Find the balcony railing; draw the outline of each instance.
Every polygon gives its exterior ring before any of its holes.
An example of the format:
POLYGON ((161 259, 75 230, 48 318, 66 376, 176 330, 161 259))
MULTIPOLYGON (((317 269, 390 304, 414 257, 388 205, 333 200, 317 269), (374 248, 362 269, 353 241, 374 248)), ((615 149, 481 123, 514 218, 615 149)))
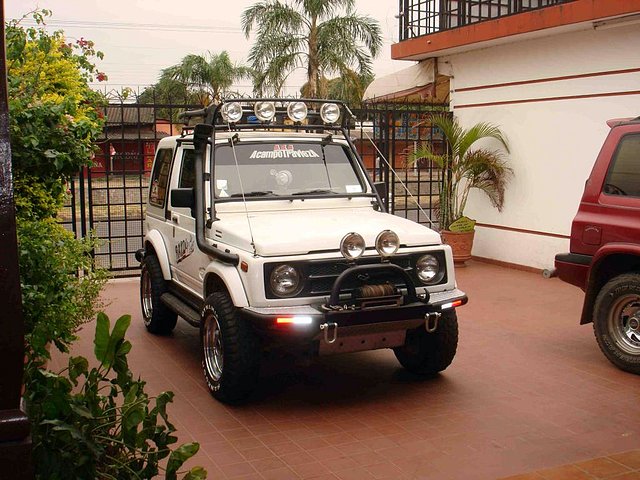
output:
POLYGON ((399 0, 399 17, 400 21, 399 34, 400 41, 489 20, 570 2, 575 0, 399 0))

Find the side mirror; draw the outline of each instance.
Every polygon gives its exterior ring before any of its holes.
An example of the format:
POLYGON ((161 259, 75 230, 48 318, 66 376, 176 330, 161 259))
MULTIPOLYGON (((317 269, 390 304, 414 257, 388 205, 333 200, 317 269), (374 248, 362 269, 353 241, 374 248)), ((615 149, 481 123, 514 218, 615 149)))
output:
POLYGON ((373 186, 376 192, 380 198, 383 204, 381 207, 386 211, 387 210, 388 194, 387 186, 386 182, 374 182, 373 186))
POLYGON ((195 193, 193 188, 179 188, 171 190, 170 194, 171 206, 178 208, 190 208, 191 212, 191 216, 195 218, 195 193))

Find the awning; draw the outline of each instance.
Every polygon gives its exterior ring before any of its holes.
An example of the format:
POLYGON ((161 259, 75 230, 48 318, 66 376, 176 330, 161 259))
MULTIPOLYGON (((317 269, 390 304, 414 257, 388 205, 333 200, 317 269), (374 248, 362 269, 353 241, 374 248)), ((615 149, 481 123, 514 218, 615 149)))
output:
POLYGON ((434 59, 428 59, 392 74, 376 78, 367 88, 364 95, 364 102, 397 102, 422 103, 426 101, 436 103, 448 103, 449 89, 449 77, 436 74, 434 67, 434 59))

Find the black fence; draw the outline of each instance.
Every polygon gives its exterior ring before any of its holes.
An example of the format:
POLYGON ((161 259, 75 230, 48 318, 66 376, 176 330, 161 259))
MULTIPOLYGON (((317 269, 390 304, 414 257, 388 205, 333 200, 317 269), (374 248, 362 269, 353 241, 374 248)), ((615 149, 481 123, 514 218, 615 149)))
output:
POLYGON ((489 20, 569 2, 575 0, 399 0, 399 37, 400 41, 489 20))
MULTIPOLYGON (((148 193, 148 181, 157 144, 163 137, 180 134, 183 126, 177 122, 176 112, 200 107, 187 104, 148 104, 119 102, 103 108, 106 122, 103 134, 99 141, 93 167, 85 169, 71 182, 68 202, 59 216, 61 221, 78 236, 87 236, 92 230, 103 242, 95 252, 96 263, 121 276, 138 274, 139 265, 133 254, 141 247, 145 233, 144 216, 148 193)), ((448 112, 448 105, 374 104, 354 111, 356 118, 349 132, 373 180, 385 182, 388 190, 387 207, 389 212, 436 228, 434 210, 440 190, 441 171, 429 162, 411 163, 406 156, 421 142, 431 142, 436 151, 444 149, 442 134, 429 122, 433 112, 448 112)))

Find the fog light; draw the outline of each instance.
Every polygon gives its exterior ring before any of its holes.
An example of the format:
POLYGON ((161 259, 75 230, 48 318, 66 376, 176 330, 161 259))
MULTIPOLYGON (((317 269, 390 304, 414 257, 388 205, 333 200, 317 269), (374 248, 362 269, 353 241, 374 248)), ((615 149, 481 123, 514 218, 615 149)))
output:
POLYGON ((287 112, 288 116, 292 121, 297 122, 302 122, 307 116, 308 110, 306 104, 303 102, 295 102, 289 104, 287 108, 287 112))
POLYGON ((273 102, 258 102, 255 104, 254 111, 256 116, 259 120, 263 122, 267 122, 271 121, 274 117, 276 112, 275 105, 273 102))
POLYGON ((232 102, 230 103, 225 103, 221 108, 221 114, 225 122, 230 123, 237 123, 242 118, 243 112, 241 104, 237 102, 232 102))
POLYGON ((380 255, 384 257, 388 257, 394 255, 397 251, 399 247, 399 239, 397 235, 394 231, 389 230, 385 230, 378 235, 376 239, 376 249, 380 255))
POLYGON ((279 317, 275 320, 277 324, 287 324, 304 325, 308 325, 312 323, 312 318, 309 316, 296 316, 292 317, 279 317))
POLYGON ((340 110, 337 104, 333 103, 327 103, 323 104, 320 110, 320 115, 323 121, 324 122, 330 124, 336 123, 340 117, 340 110))
POLYGON ((340 252, 345 258, 349 260, 353 260, 359 257, 364 253, 365 249, 365 242, 362 236, 357 233, 353 232, 346 235, 342 240, 340 246, 340 252))

